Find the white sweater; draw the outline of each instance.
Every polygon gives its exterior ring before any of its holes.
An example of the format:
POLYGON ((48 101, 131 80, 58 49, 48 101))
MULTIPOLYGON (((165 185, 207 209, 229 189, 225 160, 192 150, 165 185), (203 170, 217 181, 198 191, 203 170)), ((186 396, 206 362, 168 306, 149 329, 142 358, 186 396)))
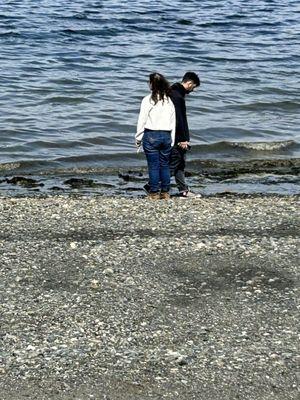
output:
POLYGON ((136 141, 141 141, 143 137, 144 131, 145 129, 156 130, 164 130, 171 131, 172 145, 173 147, 175 140, 175 129, 176 123, 175 108, 173 103, 169 97, 165 97, 164 101, 160 100, 155 104, 151 98, 151 93, 149 95, 143 98, 141 105, 138 121, 137 128, 137 132, 135 136, 136 141))

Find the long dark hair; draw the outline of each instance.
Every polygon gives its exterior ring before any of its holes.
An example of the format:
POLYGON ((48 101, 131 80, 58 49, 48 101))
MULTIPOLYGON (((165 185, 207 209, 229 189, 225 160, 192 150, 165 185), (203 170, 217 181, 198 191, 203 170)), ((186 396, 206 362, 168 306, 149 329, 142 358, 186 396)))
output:
POLYGON ((154 72, 156 73, 151 73, 149 76, 149 80, 150 88, 152 92, 152 94, 151 98, 155 104, 160 100, 164 100, 165 97, 169 97, 170 91, 170 85, 166 78, 162 75, 162 74, 154 72))

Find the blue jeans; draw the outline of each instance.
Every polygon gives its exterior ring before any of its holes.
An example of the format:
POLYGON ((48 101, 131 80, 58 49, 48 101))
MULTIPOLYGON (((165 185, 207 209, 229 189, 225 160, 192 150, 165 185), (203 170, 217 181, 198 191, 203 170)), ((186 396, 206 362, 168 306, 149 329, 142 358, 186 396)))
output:
POLYGON ((143 148, 147 159, 149 175, 150 192, 155 193, 160 191, 163 192, 168 192, 170 188, 170 168, 169 168, 171 148, 171 131, 156 131, 145 129, 143 137, 143 148))

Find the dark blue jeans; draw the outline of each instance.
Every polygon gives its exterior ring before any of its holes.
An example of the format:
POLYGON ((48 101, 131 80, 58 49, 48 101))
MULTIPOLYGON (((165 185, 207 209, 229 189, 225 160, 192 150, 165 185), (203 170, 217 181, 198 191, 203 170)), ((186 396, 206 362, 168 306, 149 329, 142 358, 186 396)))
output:
POLYGON ((143 148, 147 159, 149 175, 150 192, 155 193, 160 191, 163 192, 168 192, 170 188, 170 170, 169 166, 171 149, 171 131, 156 131, 145 129, 143 137, 143 148))

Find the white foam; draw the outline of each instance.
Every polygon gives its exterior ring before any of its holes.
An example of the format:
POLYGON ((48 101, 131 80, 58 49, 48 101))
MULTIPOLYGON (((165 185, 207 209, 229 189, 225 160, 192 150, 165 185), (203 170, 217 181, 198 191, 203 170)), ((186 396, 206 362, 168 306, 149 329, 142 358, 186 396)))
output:
POLYGON ((260 151, 272 151, 286 148, 294 144, 295 143, 292 139, 288 141, 274 142, 237 142, 231 143, 232 146, 237 147, 253 150, 260 151))
POLYGON ((20 163, 2 163, 4 164, 0 164, 0 171, 11 170, 15 169, 20 168, 20 163))

